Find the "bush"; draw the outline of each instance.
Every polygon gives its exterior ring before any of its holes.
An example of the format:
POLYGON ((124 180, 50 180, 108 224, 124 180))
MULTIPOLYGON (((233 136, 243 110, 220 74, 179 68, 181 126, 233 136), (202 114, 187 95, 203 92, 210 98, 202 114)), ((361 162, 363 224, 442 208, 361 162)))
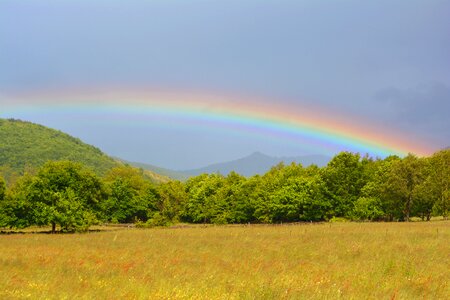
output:
POLYGON ((355 203, 354 208, 352 214, 352 219, 355 220, 364 221, 368 220, 370 221, 377 220, 381 219, 384 215, 384 211, 382 210, 380 201, 376 198, 372 197, 360 197, 355 203))
POLYGON ((337 217, 333 216, 329 221, 331 223, 338 223, 349 222, 351 221, 347 219, 342 217, 337 217))

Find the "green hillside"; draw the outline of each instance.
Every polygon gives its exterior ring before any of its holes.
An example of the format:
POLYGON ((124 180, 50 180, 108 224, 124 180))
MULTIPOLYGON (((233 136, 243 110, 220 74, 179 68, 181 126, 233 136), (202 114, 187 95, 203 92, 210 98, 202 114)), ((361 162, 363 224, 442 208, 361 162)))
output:
MULTIPOLYGON (((103 175, 111 168, 122 165, 128 164, 108 156, 99 149, 91 145, 86 144, 79 139, 57 130, 40 125, 25 121, 10 119, 0 119, 0 174, 7 179, 23 174, 25 170, 38 168, 46 162, 50 160, 69 160, 81 163, 91 168, 99 175, 103 175)), ((157 183, 167 182, 172 180, 164 174, 160 174, 151 170, 143 170, 145 178, 157 183)))
POLYGON ((23 121, 11 119, 0 119, 0 165, 18 173, 23 173, 24 169, 40 167, 46 162, 50 160, 69 160, 82 163, 91 168, 99 174, 103 174, 109 169, 120 164, 95 147, 84 143, 79 139, 57 130, 51 129, 41 125, 23 121))
POLYGON ((117 158, 119 161, 132 166, 143 169, 143 170, 152 172, 166 177, 169 178, 182 181, 186 181, 190 176, 181 172, 159 167, 149 164, 137 162, 132 162, 117 158))

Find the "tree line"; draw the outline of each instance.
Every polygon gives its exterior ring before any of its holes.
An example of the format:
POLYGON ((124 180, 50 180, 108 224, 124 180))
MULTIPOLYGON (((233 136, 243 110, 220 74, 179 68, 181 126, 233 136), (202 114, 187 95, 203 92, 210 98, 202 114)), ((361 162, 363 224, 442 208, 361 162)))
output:
POLYGON ((309 221, 324 221, 340 218, 358 221, 409 221, 413 216, 428 220, 434 215, 448 218, 450 203, 450 150, 443 150, 423 158, 410 154, 405 157, 391 156, 379 160, 356 153, 344 152, 337 154, 323 169, 314 165, 306 167, 295 163, 289 165, 279 164, 263 175, 257 175, 247 178, 233 172, 226 176, 219 174, 204 174, 191 178, 185 182, 173 181, 155 185, 144 176, 143 170, 127 166, 115 167, 101 177, 84 165, 69 161, 50 161, 36 171, 31 171, 7 184, 0 176, 0 227, 23 228, 30 226, 51 226, 53 231, 86 231, 91 225, 103 223, 136 223, 141 226, 162 226, 180 222, 225 224, 236 223, 271 223, 309 221))

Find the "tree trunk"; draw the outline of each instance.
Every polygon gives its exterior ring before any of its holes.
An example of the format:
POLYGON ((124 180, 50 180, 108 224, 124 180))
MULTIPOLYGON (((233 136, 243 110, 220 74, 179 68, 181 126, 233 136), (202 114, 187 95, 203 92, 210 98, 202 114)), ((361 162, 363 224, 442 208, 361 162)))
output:
POLYGON ((446 198, 444 192, 441 192, 441 198, 442 212, 444 219, 444 220, 448 220, 448 216, 446 204, 446 198))
POLYGON ((56 231, 56 223, 54 222, 52 222, 52 229, 51 233, 54 234, 56 231))
POLYGON ((410 220, 410 214, 412 198, 411 194, 408 198, 406 205, 405 220, 407 222, 411 221, 410 220))

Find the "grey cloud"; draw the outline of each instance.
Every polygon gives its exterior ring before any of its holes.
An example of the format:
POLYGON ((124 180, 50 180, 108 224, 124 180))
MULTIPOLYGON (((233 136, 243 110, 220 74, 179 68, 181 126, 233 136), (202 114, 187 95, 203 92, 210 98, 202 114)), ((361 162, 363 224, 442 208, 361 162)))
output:
POLYGON ((413 123, 425 123, 437 120, 442 120, 448 123, 450 122, 449 114, 450 110, 450 87, 447 86, 441 83, 437 83, 429 85, 424 85, 414 88, 403 90, 393 87, 387 88, 379 91, 376 95, 377 100, 381 103, 392 109, 398 117, 405 121, 413 123))
POLYGON ((443 146, 450 143, 450 87, 442 83, 434 83, 419 86, 407 89, 401 89, 394 87, 387 88, 380 91, 374 96, 383 113, 382 117, 387 119, 389 123, 400 125, 405 129, 413 130, 420 134, 440 140, 443 146))

